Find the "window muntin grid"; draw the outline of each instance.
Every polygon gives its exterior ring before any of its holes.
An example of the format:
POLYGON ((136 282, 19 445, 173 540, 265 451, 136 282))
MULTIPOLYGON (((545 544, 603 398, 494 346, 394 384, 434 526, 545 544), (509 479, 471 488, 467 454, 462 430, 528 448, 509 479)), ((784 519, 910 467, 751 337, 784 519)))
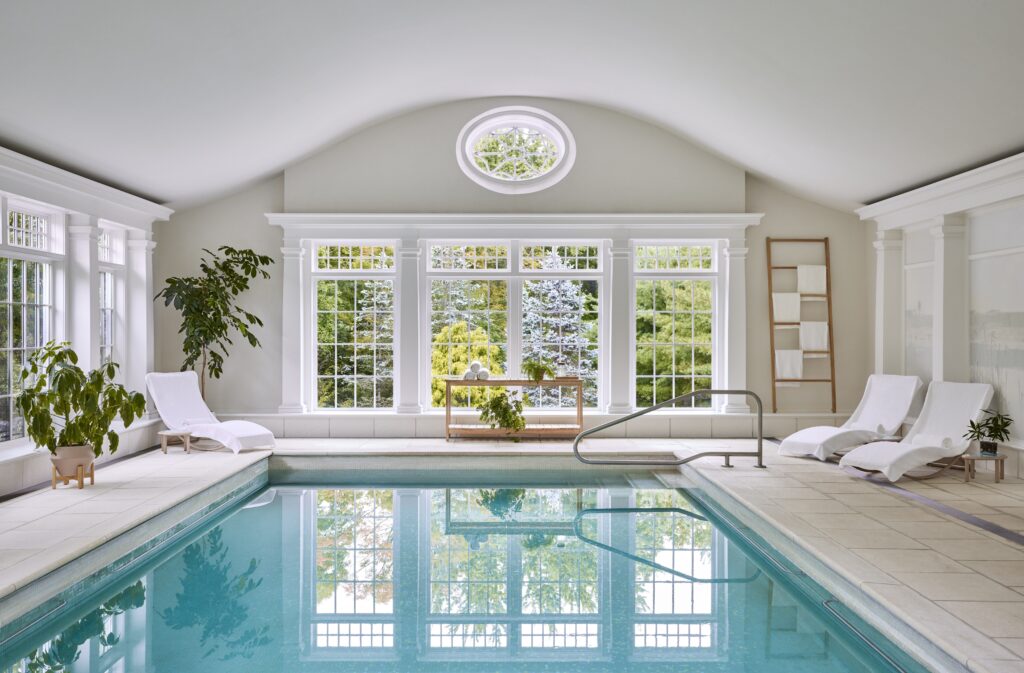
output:
POLYGON ((521 647, 525 648, 562 649, 593 649, 599 647, 599 625, 595 623, 523 623, 521 627, 521 647))
MULTIPOLYGON (((635 335, 636 407, 646 407, 695 390, 711 388, 713 367, 713 281, 701 279, 636 279, 635 284, 635 335)), ((703 397, 676 404, 680 407, 709 407, 711 398, 703 397)))
MULTIPOLYGON (((450 376, 462 376, 471 361, 478 361, 496 378, 507 373, 508 343, 508 281, 489 279, 459 279, 429 279, 430 295, 430 403, 432 407, 445 407, 445 379, 450 376)), ((464 408, 477 406, 494 388, 476 388, 457 387, 452 390, 452 407, 464 408)))
MULTIPOLYGON (((709 522, 688 517, 676 512, 638 513, 635 520, 635 553, 640 557, 694 577, 711 579, 715 575, 712 555, 713 529, 709 522)), ((641 563, 635 563, 635 610, 637 614, 660 615, 703 615, 712 613, 712 585, 705 582, 691 582, 674 574, 662 572, 641 563)), ((661 507, 679 507, 686 509, 689 504, 673 491, 639 491, 636 495, 636 506, 648 508, 661 507)))
POLYGON ((313 625, 315 647, 319 649, 382 648, 393 648, 395 644, 394 639, 394 625, 390 623, 372 622, 318 622, 313 625))
POLYGON ((707 648, 712 647, 712 623, 708 622, 688 623, 634 623, 634 648, 678 649, 707 648))
POLYGON ((8 210, 7 241, 9 245, 36 250, 48 251, 50 247, 49 232, 49 217, 12 208, 8 210))
POLYGON ((509 250, 506 244, 431 244, 430 249, 430 269, 434 271, 456 270, 461 271, 496 271, 507 270, 509 266, 509 250))
MULTIPOLYGON (((369 489, 323 489, 315 492, 316 519, 316 580, 315 587, 316 615, 391 615, 394 611, 394 510, 393 491, 369 489)), ((328 623, 333 620, 316 620, 328 623)))
POLYGON ((600 258, 600 245, 582 242, 567 244, 524 244, 521 248, 521 259, 520 266, 522 271, 542 271, 550 269, 556 269, 568 271, 597 271, 601 269, 600 258))
POLYGON ((115 343, 114 317, 114 288, 115 282, 114 273, 102 270, 99 274, 99 351, 101 364, 106 364, 112 361, 115 343))
POLYGON ((320 244, 316 246, 315 269, 319 271, 386 271, 395 269, 395 250, 393 245, 376 244, 372 245, 320 244))
POLYGON ((558 162, 560 155, 560 146, 541 129, 524 123, 513 123, 508 125, 484 130, 473 142, 472 149, 473 165, 481 172, 496 179, 513 182, 533 179, 543 176, 552 170, 558 162))
MULTIPOLYGON (((598 282, 594 280, 582 280, 567 278, 532 279, 523 280, 522 299, 522 362, 537 361, 546 362, 563 375, 578 376, 584 381, 584 406, 593 407, 597 405, 599 358, 598 282)), ((534 408, 575 407, 575 388, 537 387, 525 389, 534 408)))
POLYGON ((317 304, 316 319, 316 381, 317 409, 368 408, 391 408, 394 404, 394 294, 393 281, 389 279, 342 279, 316 281, 317 304))
POLYGON ((428 625, 428 637, 429 647, 441 649, 486 648, 505 648, 508 644, 508 625, 503 623, 448 623, 436 622, 428 625))
POLYGON ((634 270, 643 272, 650 271, 710 271, 714 269, 714 246, 705 245, 667 244, 636 244, 634 248, 634 270))
POLYGON ((51 313, 49 285, 51 276, 49 264, 0 256, 0 442, 23 437, 25 433, 24 420, 16 408, 15 401, 22 388, 21 375, 29 356, 50 339, 51 313))
POLYGON ((101 229, 97 239, 97 253, 99 262, 107 264, 123 264, 124 260, 124 238, 122 233, 108 229, 101 229))

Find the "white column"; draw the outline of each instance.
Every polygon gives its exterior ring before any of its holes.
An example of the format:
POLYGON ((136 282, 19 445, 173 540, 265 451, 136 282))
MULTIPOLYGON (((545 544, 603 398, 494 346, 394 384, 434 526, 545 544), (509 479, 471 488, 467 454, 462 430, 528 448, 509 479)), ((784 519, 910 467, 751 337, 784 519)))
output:
MULTIPOLYGON (((747 358, 746 263, 748 249, 745 245, 745 240, 729 241, 728 245, 723 251, 723 261, 726 266, 725 273, 725 319, 722 323, 725 329, 724 340, 727 356, 725 360, 724 387, 731 389, 746 389, 747 358)), ((730 395, 723 409, 724 413, 750 413, 749 400, 744 395, 730 395)))
POLYGON ((930 230, 934 240, 934 265, 933 270, 934 296, 933 331, 933 380, 944 381, 969 381, 969 323, 968 274, 965 217, 961 214, 940 216, 930 230))
POLYGON ((874 351, 875 355, 874 372, 880 374, 903 374, 903 354, 904 350, 903 337, 903 236, 900 230, 878 230, 874 244, 876 252, 875 313, 874 351))
POLYGON ((79 365, 87 371, 99 365, 99 310, 97 241, 99 232, 98 219, 92 216, 73 214, 68 225, 68 248, 67 252, 68 282, 66 299, 69 310, 68 337, 79 358, 79 365))
POLYGON ((615 239, 609 247, 610 282, 608 290, 610 295, 607 305, 608 342, 609 354, 603 360, 609 369, 606 378, 609 393, 608 398, 608 414, 626 414, 633 410, 631 367, 634 357, 630 347, 630 326, 633 321, 630 311, 631 304, 630 261, 631 259, 629 241, 625 239, 615 239))
POLYGON ((156 245, 151 232, 139 230, 130 230, 126 242, 126 301, 125 330, 126 338, 123 376, 126 386, 131 390, 145 392, 145 375, 155 370, 154 335, 154 297, 153 256, 156 245))
POLYGON ((399 259, 395 293, 398 313, 396 317, 395 331, 396 409, 398 413, 420 413, 422 409, 421 399, 420 371, 426 368, 426 364, 420 362, 420 324, 419 313, 420 299, 419 284, 421 256, 422 252, 415 240, 403 241, 398 251, 399 259))
POLYGON ((305 374, 308 364, 305 357, 304 338, 304 322, 306 314, 303 299, 303 266, 305 259, 305 250, 299 242, 286 242, 286 246, 281 248, 283 259, 282 336, 282 400, 279 409, 279 413, 302 413, 306 411, 305 396, 305 374))

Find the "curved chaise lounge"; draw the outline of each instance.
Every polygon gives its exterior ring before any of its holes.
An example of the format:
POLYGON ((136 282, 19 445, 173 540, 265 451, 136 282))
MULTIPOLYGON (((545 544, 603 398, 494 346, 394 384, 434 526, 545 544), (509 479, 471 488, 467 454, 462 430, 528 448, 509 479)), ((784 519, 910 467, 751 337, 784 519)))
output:
POLYGON ((873 374, 868 379, 864 393, 856 409, 843 426, 817 426, 803 429, 785 438, 778 449, 779 455, 805 457, 813 457, 823 461, 830 459, 837 453, 868 443, 895 436, 905 420, 923 382, 916 376, 889 375, 873 374))
POLYGON ((272 448, 276 445, 273 433, 265 427, 249 421, 235 420, 220 422, 210 410, 203 399, 199 387, 197 374, 193 371, 169 373, 150 373, 146 375, 146 385, 162 420, 169 430, 180 432, 188 431, 192 437, 212 439, 237 453, 243 449, 272 448))
POLYGON ((937 476, 957 463, 970 446, 970 441, 962 438, 971 420, 978 420, 993 397, 993 388, 990 384, 976 383, 932 382, 929 386, 923 408, 917 420, 904 439, 899 442, 874 442, 853 449, 841 459, 840 465, 872 473, 880 473, 892 482, 904 477, 922 479, 937 476), (907 472, 930 465, 936 467, 930 473, 910 476, 907 472))

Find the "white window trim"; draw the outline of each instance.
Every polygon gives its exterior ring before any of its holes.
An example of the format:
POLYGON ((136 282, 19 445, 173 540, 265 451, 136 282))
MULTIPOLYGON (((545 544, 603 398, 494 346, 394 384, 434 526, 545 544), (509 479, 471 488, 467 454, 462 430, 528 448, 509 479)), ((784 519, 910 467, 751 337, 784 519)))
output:
POLYGON ((305 270, 303 284, 308 318, 304 320, 304 343, 308 344, 306 361, 303 365, 306 391, 307 409, 316 413, 361 414, 393 411, 397 403, 397 392, 399 381, 398 361, 400 300, 398 291, 400 258, 398 243, 395 239, 322 238, 308 241, 306 248, 308 263, 304 265, 305 270), (314 284, 321 280, 373 280, 391 280, 393 284, 393 309, 394 322, 392 343, 393 371, 393 407, 319 408, 317 403, 318 387, 316 324, 318 309, 314 284), (361 247, 378 246, 392 246, 394 258, 393 267, 388 269, 318 269, 317 248, 324 245, 361 247))
MULTIPOLYGON (((759 225, 763 213, 711 214, 389 214, 311 213, 266 213, 270 225, 283 228, 284 268, 282 326, 282 391, 280 413, 314 413, 311 374, 314 361, 312 354, 311 285, 315 241, 359 240, 364 246, 372 243, 360 236, 373 231, 376 241, 390 241, 396 248, 395 332, 395 410, 361 412, 436 415, 444 412, 425 405, 429 375, 423 325, 427 322, 425 285, 428 277, 521 278, 535 274, 517 271, 489 270, 474 273, 443 270, 427 272, 426 241, 557 241, 563 243, 603 240, 609 259, 601 261, 601 273, 569 272, 572 277, 601 276, 600 301, 602 363, 599 388, 604 393, 598 408, 585 413, 627 413, 635 399, 633 376, 632 256, 620 254, 634 241, 667 240, 716 244, 714 264, 718 277, 715 296, 716 326, 715 385, 737 389, 746 388, 746 292, 745 287, 746 227, 759 225), (416 371, 408 373, 411 358, 416 371), (403 330, 402 323, 418 327, 403 330), (415 285, 414 301, 408 300, 415 285)), ((746 413, 750 411, 744 400, 730 398, 727 402, 716 400, 712 411, 722 413, 746 413)), ((510 332, 517 329, 516 288, 510 287, 510 332)), ((511 246, 510 269, 519 269, 518 246, 511 246)), ((329 410, 316 414, 347 414, 352 410, 329 410)), ((659 413, 694 413, 690 410, 667 410, 659 413)), ((700 277, 708 277, 708 270, 699 270, 700 277)))

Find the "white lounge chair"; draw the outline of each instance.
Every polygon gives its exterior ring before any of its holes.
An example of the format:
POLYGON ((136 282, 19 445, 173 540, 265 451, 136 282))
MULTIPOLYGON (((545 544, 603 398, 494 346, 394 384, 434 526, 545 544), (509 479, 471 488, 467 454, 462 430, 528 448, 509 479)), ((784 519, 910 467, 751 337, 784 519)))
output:
POLYGON ((778 454, 789 456, 811 456, 823 461, 827 460, 835 454, 863 444, 894 436, 902 425, 922 384, 921 380, 915 376, 884 375, 874 374, 869 377, 860 403, 849 419, 841 427, 817 426, 803 429, 785 438, 779 447, 778 454))
POLYGON ((992 385, 977 383, 932 382, 929 386, 922 411, 905 438, 899 442, 874 442, 852 449, 840 461, 841 466, 854 468, 867 472, 879 472, 891 481, 897 481, 909 471, 935 463, 937 469, 928 474, 912 477, 925 478, 936 476, 957 462, 970 446, 969 440, 963 438, 970 420, 977 420, 991 401, 993 394, 992 385))
POLYGON ((274 434, 264 427, 249 421, 235 420, 220 422, 209 409, 200 393, 197 374, 193 371, 170 373, 150 373, 146 375, 146 384, 161 418, 170 431, 187 431, 194 437, 211 439, 229 448, 237 454, 241 449, 258 448, 271 448, 275 446, 274 434))

